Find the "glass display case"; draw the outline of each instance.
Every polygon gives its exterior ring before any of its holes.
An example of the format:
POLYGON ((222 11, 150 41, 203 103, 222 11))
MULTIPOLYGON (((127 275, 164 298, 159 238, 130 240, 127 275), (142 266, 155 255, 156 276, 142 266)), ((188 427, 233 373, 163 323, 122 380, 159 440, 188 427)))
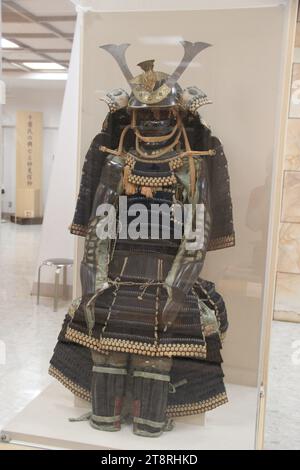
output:
MULTIPOLYGON (((235 225, 233 229, 222 232, 222 241, 207 252, 203 268, 199 274, 223 297, 226 307, 229 327, 223 343, 222 355, 228 401, 224 406, 209 411, 213 406, 201 409, 200 416, 185 416, 175 419, 175 429, 155 440, 131 434, 126 423, 120 432, 112 434, 90 428, 86 422, 71 423, 66 420, 70 416, 78 417, 88 409, 89 387, 76 380, 76 369, 81 375, 82 363, 74 356, 75 366, 72 377, 58 370, 53 374, 69 391, 56 384, 40 398, 39 407, 44 406, 51 417, 42 424, 39 417, 39 440, 51 446, 72 448, 149 449, 219 449, 253 448, 262 446, 263 403, 268 349, 268 339, 274 284, 274 255, 279 208, 278 189, 282 141, 278 136, 282 117, 287 108, 286 83, 289 70, 287 64, 295 11, 294 2, 272 2, 213 2, 203 8, 179 9, 175 4, 167 11, 151 11, 96 11, 95 2, 85 2, 79 12, 80 62, 79 78, 80 82, 79 104, 78 135, 73 137, 78 141, 78 191, 82 185, 82 170, 87 152, 93 140, 102 128, 107 132, 108 103, 112 114, 119 111, 113 108, 112 103, 116 98, 108 95, 113 90, 124 90, 130 95, 132 89, 125 77, 116 60, 100 46, 111 44, 131 44, 126 49, 126 66, 134 78, 143 72, 151 82, 152 60, 156 60, 154 69, 171 76, 183 59, 182 41, 209 43, 189 64, 180 77, 181 96, 188 91, 191 96, 196 89, 198 104, 184 110, 195 117, 210 136, 217 136, 219 144, 212 147, 213 153, 205 158, 216 159, 216 149, 221 148, 227 158, 223 163, 226 170, 214 179, 219 164, 211 164, 210 175, 211 191, 223 192, 220 205, 215 207, 214 220, 235 225), (224 220, 224 209, 229 209, 230 220, 224 220), (83 400, 74 399, 71 392, 83 400), (231 198, 226 200, 229 190, 231 198)), ((77 237, 76 248, 74 299, 82 295, 82 258, 87 256, 83 238, 77 237)), ((93 350, 98 350, 82 339, 76 329, 65 338, 93 350)), ((124 352, 117 341, 114 350, 124 352)), ((18 436, 26 434, 21 425, 18 436)), ((37 413, 32 405, 31 413, 37 413)), ((98 340, 92 336, 95 345, 98 340)), ((14 434, 12 427, 8 432, 14 434)))

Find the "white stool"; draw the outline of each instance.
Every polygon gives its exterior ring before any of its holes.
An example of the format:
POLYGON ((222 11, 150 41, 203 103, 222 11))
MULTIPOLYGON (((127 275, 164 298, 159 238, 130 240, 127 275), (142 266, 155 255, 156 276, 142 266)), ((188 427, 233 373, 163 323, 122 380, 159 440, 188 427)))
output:
POLYGON ((42 263, 39 267, 38 272, 37 295, 37 304, 39 304, 40 292, 40 286, 41 268, 44 266, 55 266, 55 272, 54 293, 54 298, 53 311, 57 311, 58 300, 59 292, 59 279, 61 271, 63 271, 63 297, 67 299, 67 268, 73 266, 73 260, 69 259, 61 258, 54 258, 52 259, 48 259, 42 262, 42 263))

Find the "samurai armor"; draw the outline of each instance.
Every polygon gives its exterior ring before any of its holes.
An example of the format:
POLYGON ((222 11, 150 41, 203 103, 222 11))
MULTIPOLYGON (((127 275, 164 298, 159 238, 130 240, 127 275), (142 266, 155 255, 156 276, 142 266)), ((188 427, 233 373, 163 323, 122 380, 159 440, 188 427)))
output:
MULTIPOLYGON (((221 142, 202 121, 197 111, 199 107, 210 102, 204 93, 195 86, 182 91, 175 79, 187 66, 184 60, 173 77, 153 70, 153 59, 140 63, 144 73, 132 79, 123 62, 121 69, 126 74, 132 90, 131 96, 119 88, 105 97, 110 109, 101 132, 93 140, 85 158, 71 233, 85 237, 84 255, 80 267, 82 295, 72 303, 64 321, 50 364, 50 373, 76 395, 92 402, 91 425, 100 430, 120 430, 126 404, 130 402, 133 432, 138 435, 156 437, 169 428, 168 421, 172 417, 203 413, 228 402, 223 380, 221 349, 228 325, 225 303, 212 282, 202 278, 201 273, 207 251, 231 247, 235 245, 228 166, 221 142), (188 206, 187 221, 180 218, 178 210, 188 206), (105 230, 112 220, 112 236, 104 237, 105 230)), ((123 60, 127 44, 102 46, 118 60, 123 60)), ((182 44, 191 57, 209 46, 205 43, 190 43, 185 40, 182 44)))

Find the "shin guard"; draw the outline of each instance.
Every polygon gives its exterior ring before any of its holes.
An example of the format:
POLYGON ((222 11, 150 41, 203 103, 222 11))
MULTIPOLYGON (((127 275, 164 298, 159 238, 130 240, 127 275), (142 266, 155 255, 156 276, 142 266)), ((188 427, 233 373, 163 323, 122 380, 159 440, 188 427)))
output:
POLYGON ((93 358, 94 362, 92 378, 92 415, 90 421, 91 426, 97 429, 109 431, 116 431, 120 430, 120 418, 123 400, 125 392, 125 384, 127 372, 127 354, 114 352, 107 355, 97 353, 93 353, 93 358))
POLYGON ((167 358, 155 358, 133 357, 132 361, 133 369, 133 432, 138 435, 150 437, 155 437, 161 435, 165 428, 167 422, 166 415, 170 379, 171 359, 167 358))

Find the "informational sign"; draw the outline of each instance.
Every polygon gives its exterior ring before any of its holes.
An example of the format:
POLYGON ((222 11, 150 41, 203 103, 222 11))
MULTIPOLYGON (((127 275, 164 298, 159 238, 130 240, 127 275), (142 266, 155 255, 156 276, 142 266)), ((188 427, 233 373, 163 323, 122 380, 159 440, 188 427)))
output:
POLYGON ((23 111, 17 111, 16 120, 16 216, 23 218, 32 218, 41 216, 41 200, 42 172, 42 150, 43 128, 43 113, 39 112, 23 111))

